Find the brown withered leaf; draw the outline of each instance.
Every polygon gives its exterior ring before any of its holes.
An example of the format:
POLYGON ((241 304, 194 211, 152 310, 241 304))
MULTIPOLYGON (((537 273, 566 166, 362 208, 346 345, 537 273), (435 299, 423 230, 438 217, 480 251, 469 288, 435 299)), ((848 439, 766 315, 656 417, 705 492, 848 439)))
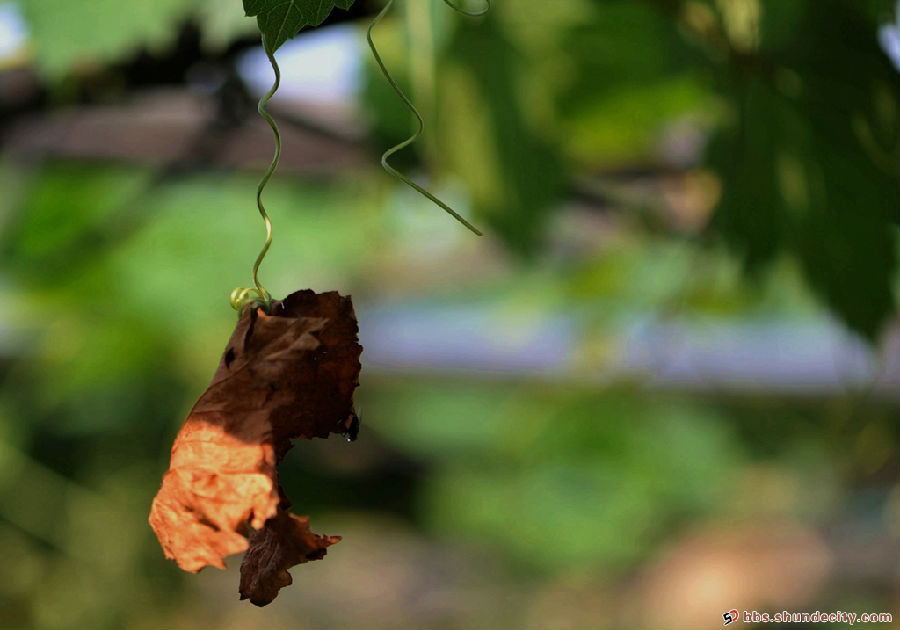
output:
POLYGON ((345 432, 358 423, 352 401, 360 369, 357 323, 350 298, 334 292, 319 294, 306 290, 273 303, 271 316, 259 310, 245 310, 230 340, 211 383, 193 407, 173 446, 170 467, 152 504, 149 520, 168 558, 174 559, 182 569, 196 572, 208 565, 224 568, 224 557, 249 549, 241 568, 241 595, 262 606, 276 597, 279 588, 291 583, 287 568, 325 555, 327 547, 341 538, 310 533, 307 520, 286 513, 289 503, 278 485, 276 466, 291 447, 291 438, 327 438, 331 432, 345 432))
POLYGON ((308 517, 299 517, 281 510, 276 517, 268 520, 263 529, 253 532, 250 538, 250 546, 243 559, 241 568, 240 594, 242 599, 249 598, 252 603, 259 606, 266 605, 276 597, 279 589, 292 584, 292 579, 286 568, 313 560, 321 559, 326 553, 327 547, 339 541, 341 536, 323 536, 310 531, 308 517))

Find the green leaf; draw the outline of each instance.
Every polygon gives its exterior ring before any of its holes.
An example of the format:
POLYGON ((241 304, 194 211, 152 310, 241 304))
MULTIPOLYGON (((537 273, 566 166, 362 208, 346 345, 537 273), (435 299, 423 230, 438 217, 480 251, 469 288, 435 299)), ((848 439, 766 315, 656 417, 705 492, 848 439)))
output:
POLYGON ((69 0, 20 0, 19 5, 25 19, 37 68, 43 75, 53 78, 64 74, 74 67, 91 67, 135 54, 142 49, 159 50, 171 44, 178 33, 177 23, 188 16, 196 4, 183 0, 160 0, 152 2, 125 3, 118 0, 97 0, 89 2, 77 2, 69 0))
POLYGON ((496 14, 489 13, 479 21, 460 20, 447 46, 441 72, 443 88, 439 112, 444 116, 441 150, 469 188, 474 216, 484 221, 503 239, 511 250, 523 256, 533 255, 539 247, 550 216, 556 211, 563 191, 565 174, 557 140, 540 128, 537 117, 529 115, 529 103, 546 96, 541 85, 519 89, 521 79, 529 72, 529 61, 506 35, 496 14))
POLYGON ((896 235, 899 180, 896 168, 900 154, 900 103, 895 90, 896 73, 872 35, 876 26, 851 4, 831 0, 805 3, 805 17, 783 49, 762 50, 771 67, 766 73, 735 64, 729 87, 733 111, 733 123, 722 128, 710 143, 709 163, 723 178, 723 195, 712 226, 741 254, 749 270, 760 270, 785 253, 797 261, 809 286, 847 327, 874 341, 897 310, 894 294, 895 275, 900 255, 896 235))
POLYGON ((335 7, 347 10, 355 0, 243 0, 244 13, 249 17, 257 16, 258 27, 264 38, 267 52, 274 53, 284 42, 293 37, 305 26, 317 26, 323 22, 335 7))

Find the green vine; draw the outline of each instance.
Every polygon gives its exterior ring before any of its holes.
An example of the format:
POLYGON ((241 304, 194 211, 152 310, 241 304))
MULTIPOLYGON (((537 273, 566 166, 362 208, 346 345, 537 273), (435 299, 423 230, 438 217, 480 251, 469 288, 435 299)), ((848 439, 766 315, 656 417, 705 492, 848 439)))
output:
POLYGON ((258 104, 258 112, 266 121, 272 129, 275 140, 275 151, 272 161, 260 181, 257 188, 257 204, 259 212, 264 221, 266 232, 265 242, 252 268, 252 276, 255 287, 238 287, 233 290, 230 297, 231 306, 241 314, 248 304, 253 308, 262 308, 267 314, 271 312, 272 297, 259 281, 258 272, 261 264, 272 243, 272 224, 262 201, 262 192, 278 165, 281 154, 281 139, 278 125, 266 109, 266 105, 276 92, 280 84, 280 70, 274 55, 266 44, 266 38, 264 33, 262 39, 264 49, 273 69, 275 78, 272 87, 260 100, 258 104))
MULTIPOLYGON (((385 171, 417 191, 441 208, 475 234, 481 236, 482 232, 440 199, 391 166, 388 161, 389 157, 416 141, 424 131, 424 121, 419 111, 398 85, 389 72, 375 46, 372 37, 372 30, 389 10, 393 4, 394 0, 388 0, 383 8, 372 21, 367 30, 367 41, 375 60, 381 71, 392 88, 415 117, 417 122, 417 127, 415 131, 410 137, 385 151, 381 158, 381 164, 385 171)), ((458 13, 469 16, 476 16, 483 15, 490 7, 490 0, 486 0, 487 8, 476 12, 469 12, 458 7, 449 0, 444 0, 445 4, 458 13)))
MULTIPOLYGON (((243 0, 247 15, 258 15, 263 47, 272 67, 275 77, 271 88, 259 101, 257 110, 273 130, 275 141, 274 157, 257 186, 257 204, 259 212, 264 221, 266 232, 265 242, 252 267, 253 287, 236 287, 230 295, 231 306, 241 315, 247 306, 254 308, 262 308, 264 312, 271 313, 272 296, 259 281, 259 268, 272 244, 273 236, 272 224, 262 201, 263 190, 278 166, 282 148, 278 125, 265 108, 280 86, 280 70, 273 53, 284 42, 286 32, 284 26, 292 8, 297 9, 293 25, 298 31, 304 24, 316 24, 325 19, 330 8, 320 3, 318 11, 309 15, 303 13, 295 6, 296 0, 291 0, 275 32, 275 42, 269 41, 266 35, 277 21, 271 18, 273 12, 285 4, 273 4, 256 0, 243 0)), ((390 174, 414 189, 437 205, 475 234, 481 236, 482 232, 434 195, 391 166, 388 160, 392 155, 413 143, 424 131, 424 120, 416 107, 400 88, 387 69, 372 40, 372 30, 393 5, 394 0, 387 0, 386 4, 373 20, 367 30, 367 41, 377 64, 393 89, 416 118, 417 128, 410 137, 384 152, 381 158, 382 167, 390 174)), ((485 0, 486 6, 483 10, 474 12, 463 10, 448 0, 443 0, 445 4, 455 11, 467 16, 482 16, 490 7, 490 0, 485 0)), ((343 6, 349 6, 353 0, 343 0, 343 6)), ((332 0, 331 5, 342 0, 332 0)))
POLYGON ((468 11, 460 8, 452 3, 451 0, 443 0, 445 4, 458 13, 470 17, 476 17, 481 16, 488 12, 491 4, 491 0, 485 0, 485 8, 479 11, 468 11))

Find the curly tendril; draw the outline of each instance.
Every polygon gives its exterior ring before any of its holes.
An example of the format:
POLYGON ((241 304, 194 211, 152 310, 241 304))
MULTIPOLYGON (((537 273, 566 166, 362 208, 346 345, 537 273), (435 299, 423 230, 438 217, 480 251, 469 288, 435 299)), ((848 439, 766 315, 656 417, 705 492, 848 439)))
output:
MULTIPOLYGON (((475 227, 445 203, 428 191, 391 166, 388 162, 389 157, 408 146, 417 140, 424 130, 424 121, 419 111, 394 80, 382 60, 372 40, 372 30, 389 10, 393 4, 394 0, 388 0, 383 8, 372 21, 367 30, 367 41, 375 60, 381 71, 392 88, 416 118, 417 128, 409 138, 385 151, 381 158, 381 163, 384 170, 420 193, 445 211, 475 234, 481 236, 482 232, 475 227)), ((483 15, 490 7, 490 0, 486 0, 486 8, 477 12, 470 12, 462 9, 455 5, 449 0, 444 0, 445 4, 458 13, 469 16, 476 16, 483 15)))
POLYGON ((259 212, 264 221, 266 232, 265 243, 252 268, 252 276, 255 287, 238 287, 233 290, 230 297, 231 306, 241 314, 246 306, 262 308, 266 313, 270 313, 272 298, 268 291, 260 283, 258 275, 259 268, 272 242, 272 224, 263 204, 261 196, 264 189, 277 167, 281 156, 281 139, 278 125, 267 111, 265 107, 280 86, 280 70, 273 53, 268 50, 264 34, 262 38, 263 47, 274 71, 275 78, 271 88, 259 101, 257 110, 272 129, 275 141, 275 151, 272 161, 260 181, 257 188, 257 204, 259 212))
POLYGON ((445 4, 458 13, 467 16, 472 17, 476 17, 481 16, 488 12, 490 8, 491 4, 491 0, 485 0, 485 8, 479 11, 469 11, 462 9, 451 2, 451 0, 443 0, 445 4))

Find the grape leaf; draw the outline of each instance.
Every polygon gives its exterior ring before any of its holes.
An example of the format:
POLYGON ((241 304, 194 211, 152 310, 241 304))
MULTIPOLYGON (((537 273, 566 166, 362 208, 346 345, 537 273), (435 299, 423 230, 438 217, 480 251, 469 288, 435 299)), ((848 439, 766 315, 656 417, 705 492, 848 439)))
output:
POLYGON ((748 272, 760 272, 785 252, 797 261, 810 288, 848 327, 874 343, 897 312, 895 271, 900 257, 897 235, 900 180, 896 166, 900 152, 900 102, 895 91, 896 71, 873 37, 874 25, 859 12, 840 0, 806 2, 805 29, 792 34, 783 47, 764 51, 774 70, 755 74, 735 64, 728 91, 734 115, 711 140, 708 155, 709 165, 723 177, 723 194, 711 226, 743 257, 748 272), (776 76, 794 77, 791 90, 778 83, 776 76), (841 41, 837 51, 828 43, 841 41))
POLYGON ((327 438, 331 433, 347 433, 358 422, 352 403, 360 368, 357 323, 350 298, 331 292, 321 294, 301 290, 273 304, 271 315, 245 308, 209 387, 193 407, 172 448, 170 467, 152 504, 149 520, 167 557, 175 560, 182 569, 195 572, 207 566, 225 567, 224 557, 247 550, 241 570, 241 595, 259 606, 267 605, 291 579, 288 571, 293 565, 323 558, 328 547, 340 540, 340 536, 322 536, 310 531, 308 518, 289 515, 290 502, 280 488, 276 466, 291 447, 291 439, 327 438))
POLYGON ((243 0, 244 13, 249 17, 256 16, 259 30, 263 35, 267 52, 274 53, 284 42, 293 37, 305 26, 317 26, 323 22, 335 7, 347 10, 355 0, 243 0))

